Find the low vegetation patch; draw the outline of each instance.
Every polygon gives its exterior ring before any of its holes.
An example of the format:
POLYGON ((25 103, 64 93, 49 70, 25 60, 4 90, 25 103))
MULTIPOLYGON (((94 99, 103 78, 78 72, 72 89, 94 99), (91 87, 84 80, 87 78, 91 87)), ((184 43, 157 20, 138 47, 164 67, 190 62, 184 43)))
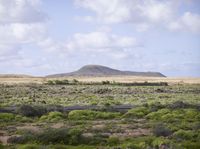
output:
POLYGON ((123 117, 128 118, 142 118, 149 113, 150 113, 150 110, 146 107, 138 107, 134 108, 130 110, 126 113, 123 115, 123 117))
POLYGON ((102 119, 111 119, 118 118, 121 114, 117 112, 102 112, 98 111, 86 110, 75 110, 70 112, 69 111, 68 118, 71 120, 87 120, 102 119))
POLYGON ((43 121, 47 121, 56 122, 64 119, 64 117, 65 117, 63 113, 59 112, 50 112, 46 115, 44 115, 40 117, 40 120, 43 121))

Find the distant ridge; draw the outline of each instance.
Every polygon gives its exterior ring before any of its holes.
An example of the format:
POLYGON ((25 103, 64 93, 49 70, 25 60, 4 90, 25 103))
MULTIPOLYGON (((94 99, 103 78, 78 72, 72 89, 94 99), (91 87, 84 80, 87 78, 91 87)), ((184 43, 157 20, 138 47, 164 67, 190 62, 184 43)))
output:
POLYGON ((0 78, 33 78, 34 76, 22 74, 0 74, 0 78))
POLYGON ((84 66, 78 70, 73 72, 67 73, 56 74, 45 76, 48 77, 57 77, 74 76, 112 76, 121 75, 136 76, 153 77, 166 77, 166 76, 159 72, 143 72, 127 71, 123 71, 115 69, 110 68, 105 66, 97 65, 88 65, 84 66))

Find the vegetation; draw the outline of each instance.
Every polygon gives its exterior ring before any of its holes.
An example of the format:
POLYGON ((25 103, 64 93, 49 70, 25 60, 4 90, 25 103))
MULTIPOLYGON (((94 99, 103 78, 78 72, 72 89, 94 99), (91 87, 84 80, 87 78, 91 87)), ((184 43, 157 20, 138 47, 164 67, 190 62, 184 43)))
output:
POLYGON ((114 149, 177 149, 181 148, 188 149, 200 149, 200 85, 196 84, 176 84, 170 85, 162 83, 158 84, 154 84, 149 82, 138 83, 120 83, 109 81, 105 81, 97 83, 83 83, 76 80, 50 80, 46 83, 42 84, 30 84, 0 85, 0 132, 1 136, 0 141, 2 141, 0 148, 39 149, 43 148, 48 149, 64 149, 68 148, 77 149, 93 149, 91 148, 114 149))
POLYGON ((116 118, 120 116, 120 113, 114 112, 101 112, 97 111, 85 110, 73 110, 75 111, 71 111, 68 115, 68 118, 71 120, 88 120, 103 119, 112 119, 116 118))

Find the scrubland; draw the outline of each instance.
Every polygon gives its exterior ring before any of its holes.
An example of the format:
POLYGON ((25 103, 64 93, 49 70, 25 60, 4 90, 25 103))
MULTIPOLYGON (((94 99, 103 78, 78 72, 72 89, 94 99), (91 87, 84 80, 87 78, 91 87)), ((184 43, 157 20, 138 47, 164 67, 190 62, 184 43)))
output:
POLYGON ((158 80, 157 81, 147 80, 123 82, 116 80, 81 81, 77 79, 60 80, 54 79, 43 79, 39 82, 35 81, 16 83, 10 83, 1 82, 0 87, 0 148, 16 149, 66 149, 70 148, 75 149, 91 149, 95 148, 108 149, 195 149, 200 149, 200 84, 191 82, 187 84, 183 81, 174 82, 158 80))

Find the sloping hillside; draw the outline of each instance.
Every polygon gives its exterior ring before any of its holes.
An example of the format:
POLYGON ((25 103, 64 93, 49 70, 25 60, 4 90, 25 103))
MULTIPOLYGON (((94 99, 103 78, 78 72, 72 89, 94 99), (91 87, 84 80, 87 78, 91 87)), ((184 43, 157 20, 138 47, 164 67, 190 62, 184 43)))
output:
POLYGON ((84 66, 78 70, 73 72, 68 73, 64 73, 58 74, 49 75, 46 77, 57 77, 74 76, 110 76, 121 75, 138 76, 155 77, 165 77, 165 75, 164 75, 159 72, 142 72, 126 71, 122 71, 115 69, 110 68, 105 66, 97 65, 88 65, 84 66))

